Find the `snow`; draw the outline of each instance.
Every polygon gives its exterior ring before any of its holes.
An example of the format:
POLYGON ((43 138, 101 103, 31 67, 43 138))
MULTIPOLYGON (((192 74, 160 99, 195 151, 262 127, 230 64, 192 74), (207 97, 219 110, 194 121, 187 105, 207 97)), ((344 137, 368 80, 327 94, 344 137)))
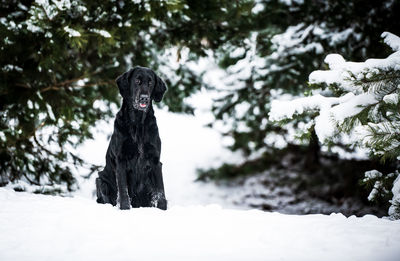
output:
POLYGON ((47 112, 47 114, 51 120, 55 121, 56 119, 51 106, 48 104, 46 104, 47 112))
POLYGON ((399 214, 400 212, 398 209, 400 206, 400 176, 398 172, 397 173, 397 177, 393 183, 392 191, 393 197, 391 201, 391 205, 388 212, 389 215, 396 218, 400 218, 399 214))
POLYGON ((32 32, 33 33, 39 32, 43 32, 43 29, 40 27, 33 24, 31 20, 27 20, 26 22, 27 28, 27 30, 32 32))
POLYGON ((73 29, 68 27, 69 26, 65 26, 64 29, 67 33, 68 33, 69 37, 79 37, 82 35, 79 32, 73 29))
MULTIPOLYGON (((266 64, 266 60, 263 58, 257 55, 256 44, 256 40, 259 33, 253 32, 249 38, 244 40, 245 47, 247 51, 244 58, 240 60, 235 64, 228 67, 225 73, 226 75, 222 85, 226 85, 221 87, 221 83, 216 85, 219 90, 226 89, 227 85, 228 86, 235 89, 244 88, 245 86, 244 80, 251 77, 255 68, 262 71, 266 64)), ((236 48, 232 50, 227 50, 226 49, 227 53, 231 53, 230 57, 237 57, 243 55, 245 50, 244 48, 236 48)))
POLYGON ((45 12, 47 17, 51 20, 54 18, 58 15, 58 10, 63 11, 63 10, 67 10, 71 8, 71 4, 70 0, 62 0, 56 1, 58 0, 52 0, 52 2, 49 2, 49 0, 35 0, 36 4, 42 7, 45 12))
POLYGON ((323 52, 323 48, 321 44, 316 42, 308 43, 304 43, 305 39, 310 35, 315 27, 314 25, 310 25, 306 27, 305 23, 301 23, 295 26, 289 26, 287 30, 284 33, 275 35, 271 41, 277 51, 270 55, 274 58, 288 55, 286 53, 293 55, 304 53, 314 50, 317 54, 323 52))
POLYGON ((379 193, 380 192, 378 191, 382 189, 382 183, 380 181, 376 181, 373 187, 373 188, 368 196, 368 200, 371 201, 375 199, 379 193))
POLYGON ((192 206, 185 207, 175 206, 166 211, 150 208, 144 208, 121 211, 110 205, 102 205, 86 198, 37 195, 0 188, 0 260, 97 260, 253 260, 345 260, 375 260, 386 261, 397 260, 400 253, 398 245, 400 238, 400 221, 393 221, 382 219, 369 215, 359 218, 352 216, 347 218, 341 214, 300 216, 264 212, 256 210, 237 210, 222 208, 218 205, 192 206))
POLYGON ((333 34, 331 40, 330 45, 333 46, 334 46, 342 42, 343 42, 348 39, 350 35, 354 33, 354 32, 353 28, 349 28, 345 30, 344 31, 333 34))
POLYGON ((58 0, 52 0, 52 2, 56 5, 59 10, 71 9, 69 8, 71 8, 71 4, 70 0, 62 0, 56 1, 58 0))
POLYGON ((4 65, 1 69, 4 72, 8 72, 13 71, 13 70, 18 72, 22 72, 24 70, 20 67, 15 65, 9 64, 4 65))
POLYGON ((304 0, 280 0, 278 1, 289 6, 293 5, 293 3, 299 4, 303 4, 304 2, 304 0))
POLYGON ((357 114, 364 108, 359 105, 366 106, 377 102, 376 101, 375 97, 371 94, 366 93, 358 95, 352 93, 348 93, 340 97, 327 97, 317 94, 313 96, 298 98, 290 101, 284 100, 273 100, 271 103, 271 110, 269 114, 269 119, 273 121, 279 121, 285 119, 285 118, 290 119, 296 114, 302 114, 306 111, 315 110, 319 110, 319 114, 315 119, 315 130, 321 142, 322 142, 335 134, 336 124, 339 124, 346 118, 357 114))
POLYGON ((384 42, 388 45, 395 51, 400 51, 400 37, 397 36, 389 32, 383 32, 381 36, 384 40, 384 42))
MULTIPOLYGON (((325 71, 319 70, 312 72, 309 76, 309 82, 312 84, 318 84, 325 83, 329 85, 334 83, 338 84, 338 87, 346 91, 357 93, 361 91, 359 86, 355 86, 351 83, 351 79, 361 80, 365 78, 370 78, 370 76, 379 72, 388 70, 392 68, 396 70, 400 70, 400 51, 398 51, 383 59, 369 59, 364 62, 346 62, 342 56, 338 54, 329 54, 325 59, 325 63, 329 64, 330 70, 325 71)), ((394 45, 395 41, 390 42, 394 45)))
POLYGON ((371 171, 366 171, 365 173, 365 177, 363 181, 365 182, 371 179, 374 179, 382 177, 382 173, 376 170, 369 170, 371 171))
POLYGON ((396 93, 392 93, 387 95, 386 94, 383 98, 383 101, 388 104, 394 104, 394 105, 398 103, 399 101, 399 95, 396 93))
POLYGON ((287 118, 291 119, 296 114, 302 114, 305 110, 309 110, 318 109, 323 110, 324 107, 330 107, 341 102, 341 101, 348 100, 351 95, 344 96, 340 98, 332 97, 325 97, 319 94, 313 96, 294 99, 295 100, 273 100, 271 103, 271 110, 269 115, 269 119, 273 121, 278 121, 287 118))
POLYGON ((342 68, 344 63, 345 63, 345 60, 341 55, 337 54, 330 54, 325 58, 324 62, 328 64, 330 69, 338 69, 342 68))
POLYGON ((109 32, 105 30, 95 29, 90 29, 90 31, 98 34, 104 37, 105 38, 111 38, 111 34, 109 32))
POLYGON ((352 95, 352 92, 347 94, 341 97, 344 97, 349 96, 349 99, 336 106, 334 106, 331 110, 331 114, 334 118, 337 121, 342 122, 344 119, 355 115, 362 111, 365 107, 372 104, 377 103, 377 101, 374 95, 369 93, 365 93, 357 95, 352 95))
POLYGON ((256 2, 254 6, 251 11, 253 14, 257 14, 261 12, 265 9, 265 6, 260 2, 256 2))

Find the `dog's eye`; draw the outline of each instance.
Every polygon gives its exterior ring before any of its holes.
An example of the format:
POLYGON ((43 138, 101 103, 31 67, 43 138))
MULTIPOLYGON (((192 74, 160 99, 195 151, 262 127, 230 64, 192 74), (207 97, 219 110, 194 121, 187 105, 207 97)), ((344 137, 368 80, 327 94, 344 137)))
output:
POLYGON ((141 84, 141 80, 140 79, 136 79, 135 82, 136 84, 140 85, 141 84))

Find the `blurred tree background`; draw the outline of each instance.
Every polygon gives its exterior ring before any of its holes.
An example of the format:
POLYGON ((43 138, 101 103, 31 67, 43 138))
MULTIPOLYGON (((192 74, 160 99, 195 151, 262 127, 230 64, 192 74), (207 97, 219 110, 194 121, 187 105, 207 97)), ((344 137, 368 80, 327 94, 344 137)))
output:
MULTIPOLYGON (((341 53, 347 60, 362 61, 370 57, 386 57, 391 51, 381 43, 380 34, 385 31, 400 35, 400 2, 395 0, 379 1, 345 0, 240 0, 236 1, 214 0, 197 1, 179 0, 149 1, 113 0, 96 2, 87 0, 0 1, 1 71, 0 94, 0 181, 2 185, 21 179, 33 184, 65 185, 69 191, 75 189, 76 182, 68 163, 88 167, 93 173, 99 167, 86 164, 71 150, 92 136, 89 128, 98 120, 112 116, 109 107, 120 102, 114 79, 132 66, 139 65, 170 73, 165 79, 169 89, 162 104, 173 112, 193 113, 193 108, 184 102, 185 98, 204 88, 216 88, 205 84, 202 74, 181 63, 178 68, 172 68, 168 59, 162 58, 167 50, 177 50, 178 59, 183 48, 189 50, 188 61, 195 61, 202 57, 210 57, 229 75, 224 82, 227 88, 221 90, 222 98, 214 102, 213 110, 216 120, 210 126, 217 124, 225 125, 224 135, 233 139, 230 150, 242 152, 246 160, 239 165, 225 164, 219 168, 199 171, 199 181, 239 179, 268 171, 268 178, 263 177, 259 183, 285 186, 289 184, 294 193, 315 197, 339 205, 347 197, 354 197, 362 201, 366 193, 357 185, 365 170, 376 168, 382 171, 395 168, 396 162, 382 163, 376 160, 349 160, 338 157, 338 150, 353 153, 356 147, 342 145, 340 141, 332 142, 327 150, 319 144, 314 130, 307 125, 310 116, 278 124, 268 121, 271 100, 280 97, 295 97, 305 95, 312 89, 307 83, 310 72, 323 67, 323 60, 328 53, 341 53), (291 170, 305 175, 288 176, 291 170), (106 106, 100 106, 97 101, 103 101, 106 106)), ((255 206, 267 210, 276 208, 270 204, 262 203, 255 206)), ((389 206, 382 200, 379 210, 389 206)))

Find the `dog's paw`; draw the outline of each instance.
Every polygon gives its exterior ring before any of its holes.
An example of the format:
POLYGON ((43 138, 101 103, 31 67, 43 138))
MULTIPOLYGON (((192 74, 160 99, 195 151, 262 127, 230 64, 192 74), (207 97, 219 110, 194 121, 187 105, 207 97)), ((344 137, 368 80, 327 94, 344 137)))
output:
POLYGON ((165 210, 167 209, 167 199, 166 201, 164 193, 155 193, 152 198, 151 205, 152 207, 156 207, 160 209, 165 210))
POLYGON ((157 208, 158 208, 162 210, 167 210, 167 200, 164 198, 163 198, 159 200, 157 204, 157 208))

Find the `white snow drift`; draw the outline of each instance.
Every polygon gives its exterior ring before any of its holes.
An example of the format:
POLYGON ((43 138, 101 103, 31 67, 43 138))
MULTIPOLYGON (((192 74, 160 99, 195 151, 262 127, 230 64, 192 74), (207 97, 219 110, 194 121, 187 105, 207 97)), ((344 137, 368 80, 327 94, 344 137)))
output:
POLYGON ((0 193, 0 261, 20 260, 76 260, 95 261, 110 260, 234 260, 342 260, 373 260, 386 261, 397 260, 400 255, 400 221, 390 221, 369 215, 359 218, 352 216, 347 218, 341 214, 297 216, 263 212, 256 210, 236 210, 224 209, 216 205, 180 207, 176 206, 166 211, 156 209, 144 208, 121 211, 110 205, 96 204, 93 200, 77 197, 72 198, 38 195, 1 188, 0 193))

